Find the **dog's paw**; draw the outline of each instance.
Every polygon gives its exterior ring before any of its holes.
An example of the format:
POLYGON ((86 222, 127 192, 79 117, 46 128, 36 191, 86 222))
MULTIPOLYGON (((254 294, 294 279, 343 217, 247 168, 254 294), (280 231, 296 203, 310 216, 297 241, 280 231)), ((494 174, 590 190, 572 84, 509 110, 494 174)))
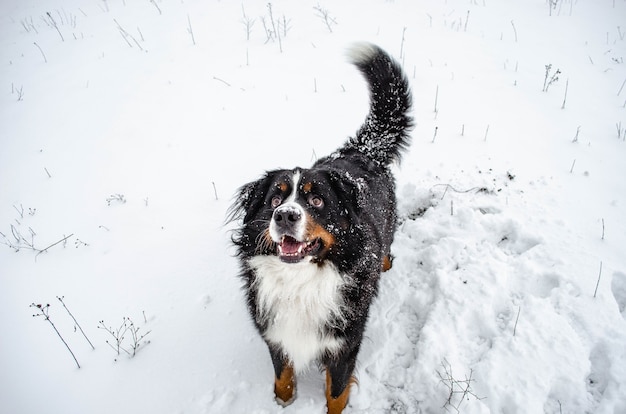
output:
POLYGON ((277 396, 275 396, 275 400, 277 404, 284 408, 290 405, 295 401, 296 397, 296 392, 294 391, 291 397, 286 401, 284 401, 281 397, 277 396))

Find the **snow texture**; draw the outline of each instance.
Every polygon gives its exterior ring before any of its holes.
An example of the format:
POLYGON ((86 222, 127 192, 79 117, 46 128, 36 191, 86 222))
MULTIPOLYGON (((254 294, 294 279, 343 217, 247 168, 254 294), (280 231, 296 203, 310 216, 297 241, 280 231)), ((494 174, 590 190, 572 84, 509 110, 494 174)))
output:
POLYGON ((310 165, 317 158, 331 153, 359 128, 368 112, 368 90, 360 73, 345 59, 345 50, 356 41, 374 42, 394 56, 407 72, 413 93, 415 127, 401 166, 395 166, 400 222, 393 247, 393 269, 383 274, 357 364, 358 386, 353 387, 346 413, 626 413, 626 131, 626 2, 578 0, 481 1, 367 0, 356 2, 155 0, 4 0, 0 5, 0 314, 0 410, 4 413, 257 413, 324 413, 324 374, 313 367, 298 378, 298 400, 283 409, 273 399, 273 371, 269 354, 248 315, 225 217, 236 190, 268 169, 310 165), (134 357, 109 347, 116 339, 98 325, 117 328, 130 319, 138 329, 137 345, 128 331, 121 347, 139 346, 134 357), (50 320, 31 316, 39 309, 30 304, 49 306, 50 320), (80 370, 49 322, 53 323, 80 363, 80 370), (76 323, 56 297, 62 297, 76 323), (95 346, 92 350, 77 323, 95 346))

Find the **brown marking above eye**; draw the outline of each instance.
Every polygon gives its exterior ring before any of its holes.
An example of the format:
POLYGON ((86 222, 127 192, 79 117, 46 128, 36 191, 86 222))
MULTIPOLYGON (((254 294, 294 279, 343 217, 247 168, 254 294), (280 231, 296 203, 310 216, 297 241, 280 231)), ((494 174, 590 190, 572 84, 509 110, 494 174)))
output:
POLYGON ((285 182, 280 182, 278 185, 279 190, 282 192, 287 192, 288 188, 288 184, 285 182))
POLYGON ((313 184, 309 181, 303 185, 302 189, 304 193, 308 193, 311 192, 313 184))

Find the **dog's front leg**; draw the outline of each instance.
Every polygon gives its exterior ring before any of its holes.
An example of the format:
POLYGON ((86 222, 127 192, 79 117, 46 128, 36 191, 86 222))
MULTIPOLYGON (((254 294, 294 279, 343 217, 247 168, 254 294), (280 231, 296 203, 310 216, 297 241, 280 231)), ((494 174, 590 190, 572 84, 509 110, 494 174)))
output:
POLYGON ((326 365, 326 388, 327 410, 327 414, 341 414, 348 402, 350 392, 350 388, 353 383, 357 382, 353 374, 356 358, 357 351, 354 351, 346 360, 334 361, 326 365))
POLYGON ((281 350, 269 345, 270 352, 275 372, 275 385, 274 387, 275 399, 278 404, 285 407, 293 403, 296 397, 296 379, 292 363, 286 358, 281 350))

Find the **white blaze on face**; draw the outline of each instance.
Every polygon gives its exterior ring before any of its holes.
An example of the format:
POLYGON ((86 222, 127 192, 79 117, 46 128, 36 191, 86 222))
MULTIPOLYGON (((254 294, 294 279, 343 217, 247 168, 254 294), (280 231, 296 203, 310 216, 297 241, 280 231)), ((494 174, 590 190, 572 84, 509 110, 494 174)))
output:
POLYGON ((301 177, 301 173, 300 170, 295 170, 292 177, 292 187, 290 195, 284 200, 283 204, 291 203, 295 203, 297 196, 297 191, 301 177))
POLYGON ((287 217, 291 211, 292 212, 300 216, 301 220, 291 229, 292 233, 288 235, 299 241, 304 241, 306 229, 306 225, 305 212, 301 205, 297 203, 298 189, 301 178, 301 174, 300 170, 296 170, 293 174, 292 179, 291 192, 275 210, 274 214, 270 222, 269 230, 272 240, 277 243, 281 242, 284 235, 276 222, 276 215, 278 211, 284 213, 283 217, 287 217))

